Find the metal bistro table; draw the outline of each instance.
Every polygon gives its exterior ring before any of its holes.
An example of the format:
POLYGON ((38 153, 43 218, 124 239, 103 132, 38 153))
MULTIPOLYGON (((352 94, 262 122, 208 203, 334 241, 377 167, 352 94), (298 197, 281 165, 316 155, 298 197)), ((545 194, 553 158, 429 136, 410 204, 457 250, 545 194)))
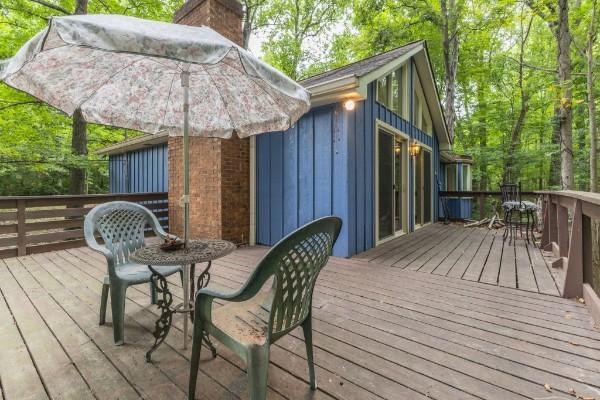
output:
MULTIPOLYGON (((155 325, 154 337, 155 341, 152 347, 146 354, 146 361, 151 363, 151 355, 157 349, 167 336, 171 328, 173 313, 179 313, 188 314, 193 319, 193 311, 195 290, 194 286, 195 264, 200 263, 207 263, 206 267, 198 277, 196 288, 200 289, 206 287, 210 280, 210 269, 212 261, 231 253, 236 247, 233 243, 223 240, 205 239, 203 240, 190 240, 187 248, 173 251, 165 251, 160 248, 160 244, 150 245, 137 250, 130 256, 131 260, 140 264, 147 265, 152 273, 152 281, 157 291, 163 297, 157 301, 161 314, 155 325), (165 277, 159 273, 152 266, 183 265, 183 302, 173 307, 173 297, 168 287, 168 283, 165 277)), ((188 319, 186 314, 183 322, 184 338, 184 350, 188 346, 188 319)), ((216 355, 216 350, 207 335, 203 338, 211 350, 214 358, 216 355)))

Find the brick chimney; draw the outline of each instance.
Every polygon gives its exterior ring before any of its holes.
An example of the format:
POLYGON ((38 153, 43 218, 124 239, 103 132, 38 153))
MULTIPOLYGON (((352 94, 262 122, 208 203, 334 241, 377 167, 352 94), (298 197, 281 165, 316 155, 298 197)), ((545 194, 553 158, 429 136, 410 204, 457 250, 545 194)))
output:
MULTIPOLYGON (((248 244, 250 231, 250 152, 249 139, 240 139, 235 135, 230 139, 190 137, 190 234, 192 238, 221 238, 240 244, 248 244)), ((243 10, 241 4, 236 0, 189 0, 175 13, 174 22, 194 26, 208 26, 239 45, 242 45, 242 26, 243 10)), ((169 217, 170 231, 181 236, 183 229, 183 211, 179 204, 183 192, 182 147, 183 141, 181 137, 170 137, 168 142, 169 152, 169 217)))

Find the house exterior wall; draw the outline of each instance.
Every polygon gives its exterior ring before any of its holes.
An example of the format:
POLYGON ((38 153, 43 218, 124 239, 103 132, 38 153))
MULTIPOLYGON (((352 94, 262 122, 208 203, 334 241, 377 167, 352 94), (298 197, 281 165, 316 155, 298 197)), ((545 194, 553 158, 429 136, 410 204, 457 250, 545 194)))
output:
MULTIPOLYGON (((256 143, 256 206, 257 243, 271 245, 296 228, 320 216, 335 214, 343 219, 343 227, 334 250, 334 255, 347 257, 375 246, 375 126, 377 119, 399 130, 432 149, 433 168, 432 173, 432 220, 437 221, 439 204, 436 177, 440 172, 440 160, 438 140, 435 134, 428 135, 375 101, 375 84, 371 83, 368 89, 367 99, 356 103, 354 111, 347 111, 338 103, 314 108, 287 132, 276 132, 257 136, 256 143)), ((413 214, 413 196, 409 196, 409 230, 414 231, 413 214)), ((414 193, 413 166, 411 161, 409 171, 409 193, 414 193)))
POLYGON ((168 148, 166 144, 162 144, 121 154, 109 155, 109 192, 114 193, 160 192, 168 192, 168 148))

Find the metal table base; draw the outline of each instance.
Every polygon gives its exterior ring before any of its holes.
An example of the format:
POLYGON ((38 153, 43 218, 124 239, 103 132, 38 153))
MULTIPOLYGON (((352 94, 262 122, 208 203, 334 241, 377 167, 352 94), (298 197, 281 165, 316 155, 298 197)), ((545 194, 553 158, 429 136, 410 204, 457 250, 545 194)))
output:
MULTIPOLYGON (((152 273, 151 281, 157 291, 162 297, 157 301, 157 305, 161 312, 160 316, 155 323, 155 329, 153 333, 155 340, 154 344, 146 354, 146 361, 151 362, 151 355, 164 341, 168 334, 172 325, 173 315, 179 313, 184 315, 183 325, 184 343, 183 348, 187 349, 189 339, 188 336, 188 317, 193 322, 194 297, 195 291, 207 287, 210 281, 210 273, 211 261, 208 261, 206 267, 198 277, 194 286, 195 264, 187 264, 183 266, 182 279, 184 301, 173 307, 173 297, 168 287, 168 283, 166 278, 151 266, 148 267, 152 273), (190 285, 191 280, 191 291, 189 290, 190 285)), ((203 337, 203 341, 210 349, 214 358, 217 354, 216 349, 212 343, 206 332, 203 337)))

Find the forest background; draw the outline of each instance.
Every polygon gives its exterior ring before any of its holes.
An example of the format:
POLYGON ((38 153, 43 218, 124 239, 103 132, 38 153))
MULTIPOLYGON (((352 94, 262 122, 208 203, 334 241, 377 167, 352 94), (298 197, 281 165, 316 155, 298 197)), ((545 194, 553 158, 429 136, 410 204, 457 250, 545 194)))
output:
MULTIPOLYGON (((474 157, 473 190, 498 190, 499 183, 521 181, 525 190, 566 188, 597 191, 597 128, 596 103, 600 63, 597 59, 598 13, 596 0, 244 0, 244 44, 270 63, 297 80, 421 39, 427 40, 447 124, 454 135, 454 151, 474 157)), ((136 136, 137 132, 86 124, 76 115, 71 118, 0 82, 0 195, 46 195, 72 193, 105 193, 108 189, 108 161, 95 153, 99 148, 136 136)), ((46 25, 51 16, 90 13, 121 14, 168 22, 184 0, 0 0, 0 59, 9 58, 29 39, 46 25)))

